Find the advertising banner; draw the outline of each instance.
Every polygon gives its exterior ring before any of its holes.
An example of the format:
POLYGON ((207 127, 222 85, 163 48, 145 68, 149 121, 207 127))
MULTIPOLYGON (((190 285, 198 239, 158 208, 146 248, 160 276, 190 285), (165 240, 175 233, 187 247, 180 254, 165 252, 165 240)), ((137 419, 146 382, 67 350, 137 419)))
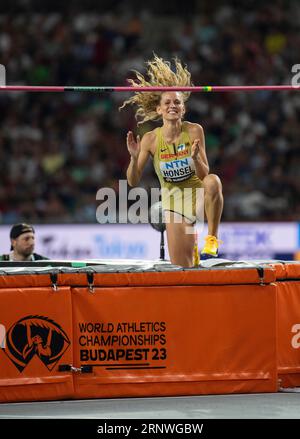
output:
POLYGON ((278 370, 281 387, 300 387, 300 280, 295 281, 278 282, 277 287, 278 319, 278 370))
POLYGON ((24 288, 0 288, 0 320, 1 324, 0 333, 0 402, 60 399, 71 397, 73 392, 73 379, 70 373, 58 373, 58 366, 61 361, 67 364, 72 364, 73 358, 72 337, 71 296, 69 287, 61 287, 57 293, 50 287, 28 287, 24 284, 24 288))
MULTIPOLYGON (((35 225, 36 235, 36 252, 52 259, 64 260, 111 259, 158 260, 160 256, 160 233, 155 230, 148 224, 87 224, 83 225, 35 225)), ((220 257, 232 260, 267 259, 279 259, 292 260, 299 249, 299 230, 298 223, 221 223, 219 238, 223 241, 220 247, 220 257)), ((8 253, 10 247, 8 226, 0 226, 0 253, 8 253)), ((207 228, 198 226, 199 248, 203 246, 207 228)), ((165 232, 165 256, 168 260, 167 241, 165 232)))
POLYGON ((96 288, 92 294, 88 289, 76 288, 72 290, 73 309, 74 361, 76 367, 91 367, 92 375, 74 375, 76 398, 152 395, 170 395, 276 391, 277 387, 276 352, 276 300, 274 286, 264 285, 187 286, 159 286, 96 288))

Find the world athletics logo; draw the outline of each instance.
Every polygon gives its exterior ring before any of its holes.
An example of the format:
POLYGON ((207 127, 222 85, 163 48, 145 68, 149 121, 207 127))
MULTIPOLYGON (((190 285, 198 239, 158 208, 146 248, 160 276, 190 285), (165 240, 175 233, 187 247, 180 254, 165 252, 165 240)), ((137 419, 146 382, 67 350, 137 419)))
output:
POLYGON ((39 357, 42 363, 51 371, 69 347, 70 341, 66 333, 59 324, 47 317, 35 315, 29 315, 19 320, 11 326, 6 335, 6 345, 3 350, 8 357, 18 369, 21 373, 35 356, 39 357))

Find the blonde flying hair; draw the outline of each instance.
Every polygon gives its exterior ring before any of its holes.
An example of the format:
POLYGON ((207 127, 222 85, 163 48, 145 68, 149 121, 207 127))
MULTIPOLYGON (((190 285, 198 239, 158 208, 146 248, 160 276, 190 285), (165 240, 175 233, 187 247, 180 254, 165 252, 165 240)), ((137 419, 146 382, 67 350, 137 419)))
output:
MULTIPOLYGON (((129 79, 130 84, 135 87, 160 86, 192 86, 191 75, 186 66, 183 66, 178 58, 174 58, 175 71, 172 70, 171 63, 155 55, 153 59, 154 60, 146 61, 148 81, 142 74, 135 70, 136 79, 129 79)), ((128 104, 137 106, 135 116, 138 121, 138 125, 148 121, 153 121, 161 118, 161 116, 157 114, 156 109, 160 102, 162 92, 136 92, 133 96, 124 102, 120 109, 124 108, 128 104)), ((183 101, 186 102, 190 96, 190 92, 182 92, 183 101)))

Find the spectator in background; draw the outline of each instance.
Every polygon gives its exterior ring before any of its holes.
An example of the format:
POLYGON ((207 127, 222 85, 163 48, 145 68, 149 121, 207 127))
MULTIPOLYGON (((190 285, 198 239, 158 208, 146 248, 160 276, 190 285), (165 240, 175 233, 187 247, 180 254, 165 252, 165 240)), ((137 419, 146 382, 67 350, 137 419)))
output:
POLYGON ((30 261, 44 260, 49 259, 36 253, 34 253, 35 241, 35 233, 34 228, 30 225, 23 223, 13 225, 10 232, 11 250, 9 254, 4 254, 0 256, 0 260, 5 261, 30 261))
MULTIPOLYGON (((0 16, 0 57, 10 84, 43 85, 125 85, 131 70, 142 71, 145 61, 155 52, 161 57, 170 59, 176 56, 189 66, 195 85, 291 84, 291 67, 299 62, 300 32, 300 2, 296 0, 265 2, 254 0, 247 2, 189 2, 188 15, 182 14, 183 1, 175 0, 167 4, 156 0, 138 9, 136 1, 104 1, 100 8, 96 0, 78 4, 74 10, 65 7, 66 2, 39 2, 40 13, 33 13, 35 2, 27 0, 25 14, 21 8, 10 14, 5 10, 0 16)), ((97 94, 93 93, 5 93, 0 91, 0 223, 12 224, 24 221, 35 224, 96 222, 96 193, 100 187, 118 187, 118 179, 124 178, 128 159, 122 136, 136 127, 133 112, 119 113, 117 109, 126 96, 122 93, 97 94)), ((205 130, 208 161, 222 180, 226 201, 222 221, 279 221, 298 220, 300 211, 299 158, 300 92, 264 92, 253 93, 192 93, 186 115, 188 121, 202 123, 205 130), (254 211, 245 203, 238 202, 245 193, 244 187, 252 200, 257 200, 257 190, 267 198, 267 207, 262 200, 254 211)), ((144 172, 143 185, 149 189, 159 182, 150 165, 144 172)), ((156 126, 150 120, 142 129, 149 131, 156 126)), ((0 2, 1 10, 6 2, 0 2)))

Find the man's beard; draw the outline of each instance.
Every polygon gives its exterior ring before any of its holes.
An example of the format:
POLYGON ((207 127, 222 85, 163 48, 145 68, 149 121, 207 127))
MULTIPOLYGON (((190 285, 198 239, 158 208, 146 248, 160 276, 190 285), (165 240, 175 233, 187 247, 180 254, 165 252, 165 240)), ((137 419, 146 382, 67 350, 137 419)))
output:
POLYGON ((21 254, 22 256, 27 258, 28 257, 33 253, 34 248, 29 248, 31 249, 23 250, 21 254))

